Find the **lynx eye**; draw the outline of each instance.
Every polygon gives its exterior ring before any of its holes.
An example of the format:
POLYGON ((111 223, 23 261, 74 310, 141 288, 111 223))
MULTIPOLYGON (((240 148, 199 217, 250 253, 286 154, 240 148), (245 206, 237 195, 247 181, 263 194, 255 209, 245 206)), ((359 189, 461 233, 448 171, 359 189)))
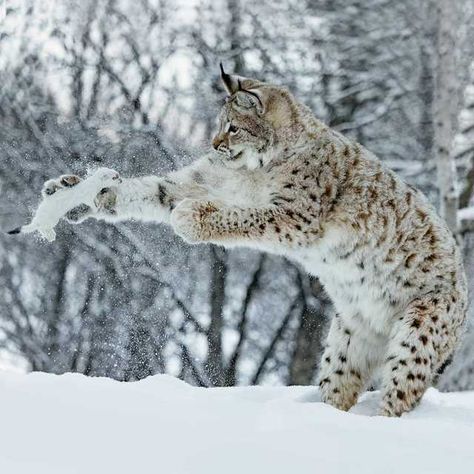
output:
POLYGON ((230 124, 228 128, 228 132, 231 134, 236 134, 238 131, 238 127, 234 126, 235 125, 230 124))

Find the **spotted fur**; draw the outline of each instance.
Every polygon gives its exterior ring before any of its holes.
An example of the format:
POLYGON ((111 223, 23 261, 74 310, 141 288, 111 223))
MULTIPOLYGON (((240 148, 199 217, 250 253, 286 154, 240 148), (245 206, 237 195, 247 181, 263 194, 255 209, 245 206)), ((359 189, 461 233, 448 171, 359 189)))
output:
POLYGON ((219 130, 212 143, 216 151, 185 168, 164 178, 152 177, 127 179, 117 188, 107 191, 107 206, 102 205, 102 196, 97 196, 97 208, 90 211, 95 217, 112 220, 134 218, 169 223, 180 236, 191 243, 208 242, 229 247, 240 246, 251 247, 282 255, 301 263, 309 273, 319 277, 336 308, 337 314, 332 321, 320 366, 319 383, 323 400, 343 410, 350 409, 378 369, 382 375, 383 400, 380 414, 397 416, 414 407, 458 345, 466 315, 467 291, 460 253, 448 228, 422 194, 404 182, 363 147, 329 128, 319 121, 284 88, 222 73, 222 78, 229 94, 221 112, 219 130))

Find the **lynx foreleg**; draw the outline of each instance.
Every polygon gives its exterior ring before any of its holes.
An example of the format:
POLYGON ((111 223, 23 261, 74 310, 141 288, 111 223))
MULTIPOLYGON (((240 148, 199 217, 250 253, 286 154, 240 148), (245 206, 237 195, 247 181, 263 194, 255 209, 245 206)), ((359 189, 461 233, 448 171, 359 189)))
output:
MULTIPOLYGON (((90 217, 113 222, 131 219, 168 223, 171 212, 178 202, 186 198, 200 199, 204 200, 209 199, 206 183, 202 180, 202 176, 212 175, 214 169, 210 164, 208 157, 204 157, 190 165, 163 177, 151 176, 123 179, 121 183, 111 188, 104 188, 95 198, 92 206, 80 206, 67 213, 66 218, 73 223, 78 223, 90 217)), ((47 197, 64 187, 77 185, 82 180, 76 175, 64 175, 57 179, 47 181, 44 186, 43 195, 47 197)))
POLYGON ((318 375, 320 391, 322 400, 341 410, 347 411, 356 403, 359 395, 366 386, 376 365, 377 344, 375 339, 350 329, 343 322, 341 316, 335 315, 330 327, 326 343, 326 347, 321 360, 318 375))
POLYGON ((307 217, 289 208, 284 208, 273 206, 262 208, 250 208, 224 207, 212 202, 204 202, 185 199, 177 205, 171 214, 170 223, 177 234, 189 243, 208 242, 225 245, 227 243, 234 244, 252 242, 282 243, 286 246, 293 247, 301 246, 319 235, 319 228, 307 217))
MULTIPOLYGON (((186 191, 193 188, 192 182, 185 185, 178 184, 170 179, 153 176, 148 177, 123 179, 119 185, 101 190, 94 199, 93 206, 83 205, 77 207, 68 212, 65 216, 70 223, 77 224, 89 218, 114 222, 132 219, 168 223, 171 212, 177 203, 186 195, 186 191)), ((82 180, 78 177, 72 175, 49 181, 44 185, 43 194, 47 197, 53 194, 64 186, 74 186, 82 180), (63 184, 68 178, 68 184, 63 184)))

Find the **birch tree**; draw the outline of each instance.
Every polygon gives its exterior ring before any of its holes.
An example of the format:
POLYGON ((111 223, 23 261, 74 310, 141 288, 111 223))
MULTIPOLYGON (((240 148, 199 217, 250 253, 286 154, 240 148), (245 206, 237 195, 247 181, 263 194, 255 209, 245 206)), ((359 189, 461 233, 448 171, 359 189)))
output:
POLYGON ((453 151, 453 142, 457 109, 457 92, 455 55, 457 23, 457 3, 450 0, 438 0, 437 11, 438 30, 437 35, 437 56, 434 109, 435 146, 439 193, 439 203, 440 213, 453 233, 457 234, 458 228, 457 213, 459 200, 456 179, 456 169, 453 151))

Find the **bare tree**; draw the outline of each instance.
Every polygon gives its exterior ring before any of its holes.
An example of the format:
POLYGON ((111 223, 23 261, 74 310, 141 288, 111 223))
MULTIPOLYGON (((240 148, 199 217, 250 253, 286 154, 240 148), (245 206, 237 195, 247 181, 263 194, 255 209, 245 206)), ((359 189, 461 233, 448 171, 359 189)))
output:
POLYGON ((447 222, 450 229, 456 234, 458 229, 457 212, 459 200, 456 179, 456 169, 453 152, 453 143, 457 105, 457 94, 455 52, 456 45, 455 38, 455 33, 457 29, 457 11, 454 4, 448 0, 439 0, 437 7, 438 33, 437 38, 437 56, 434 111, 435 122, 436 162, 437 166, 440 201, 440 212, 447 222))

